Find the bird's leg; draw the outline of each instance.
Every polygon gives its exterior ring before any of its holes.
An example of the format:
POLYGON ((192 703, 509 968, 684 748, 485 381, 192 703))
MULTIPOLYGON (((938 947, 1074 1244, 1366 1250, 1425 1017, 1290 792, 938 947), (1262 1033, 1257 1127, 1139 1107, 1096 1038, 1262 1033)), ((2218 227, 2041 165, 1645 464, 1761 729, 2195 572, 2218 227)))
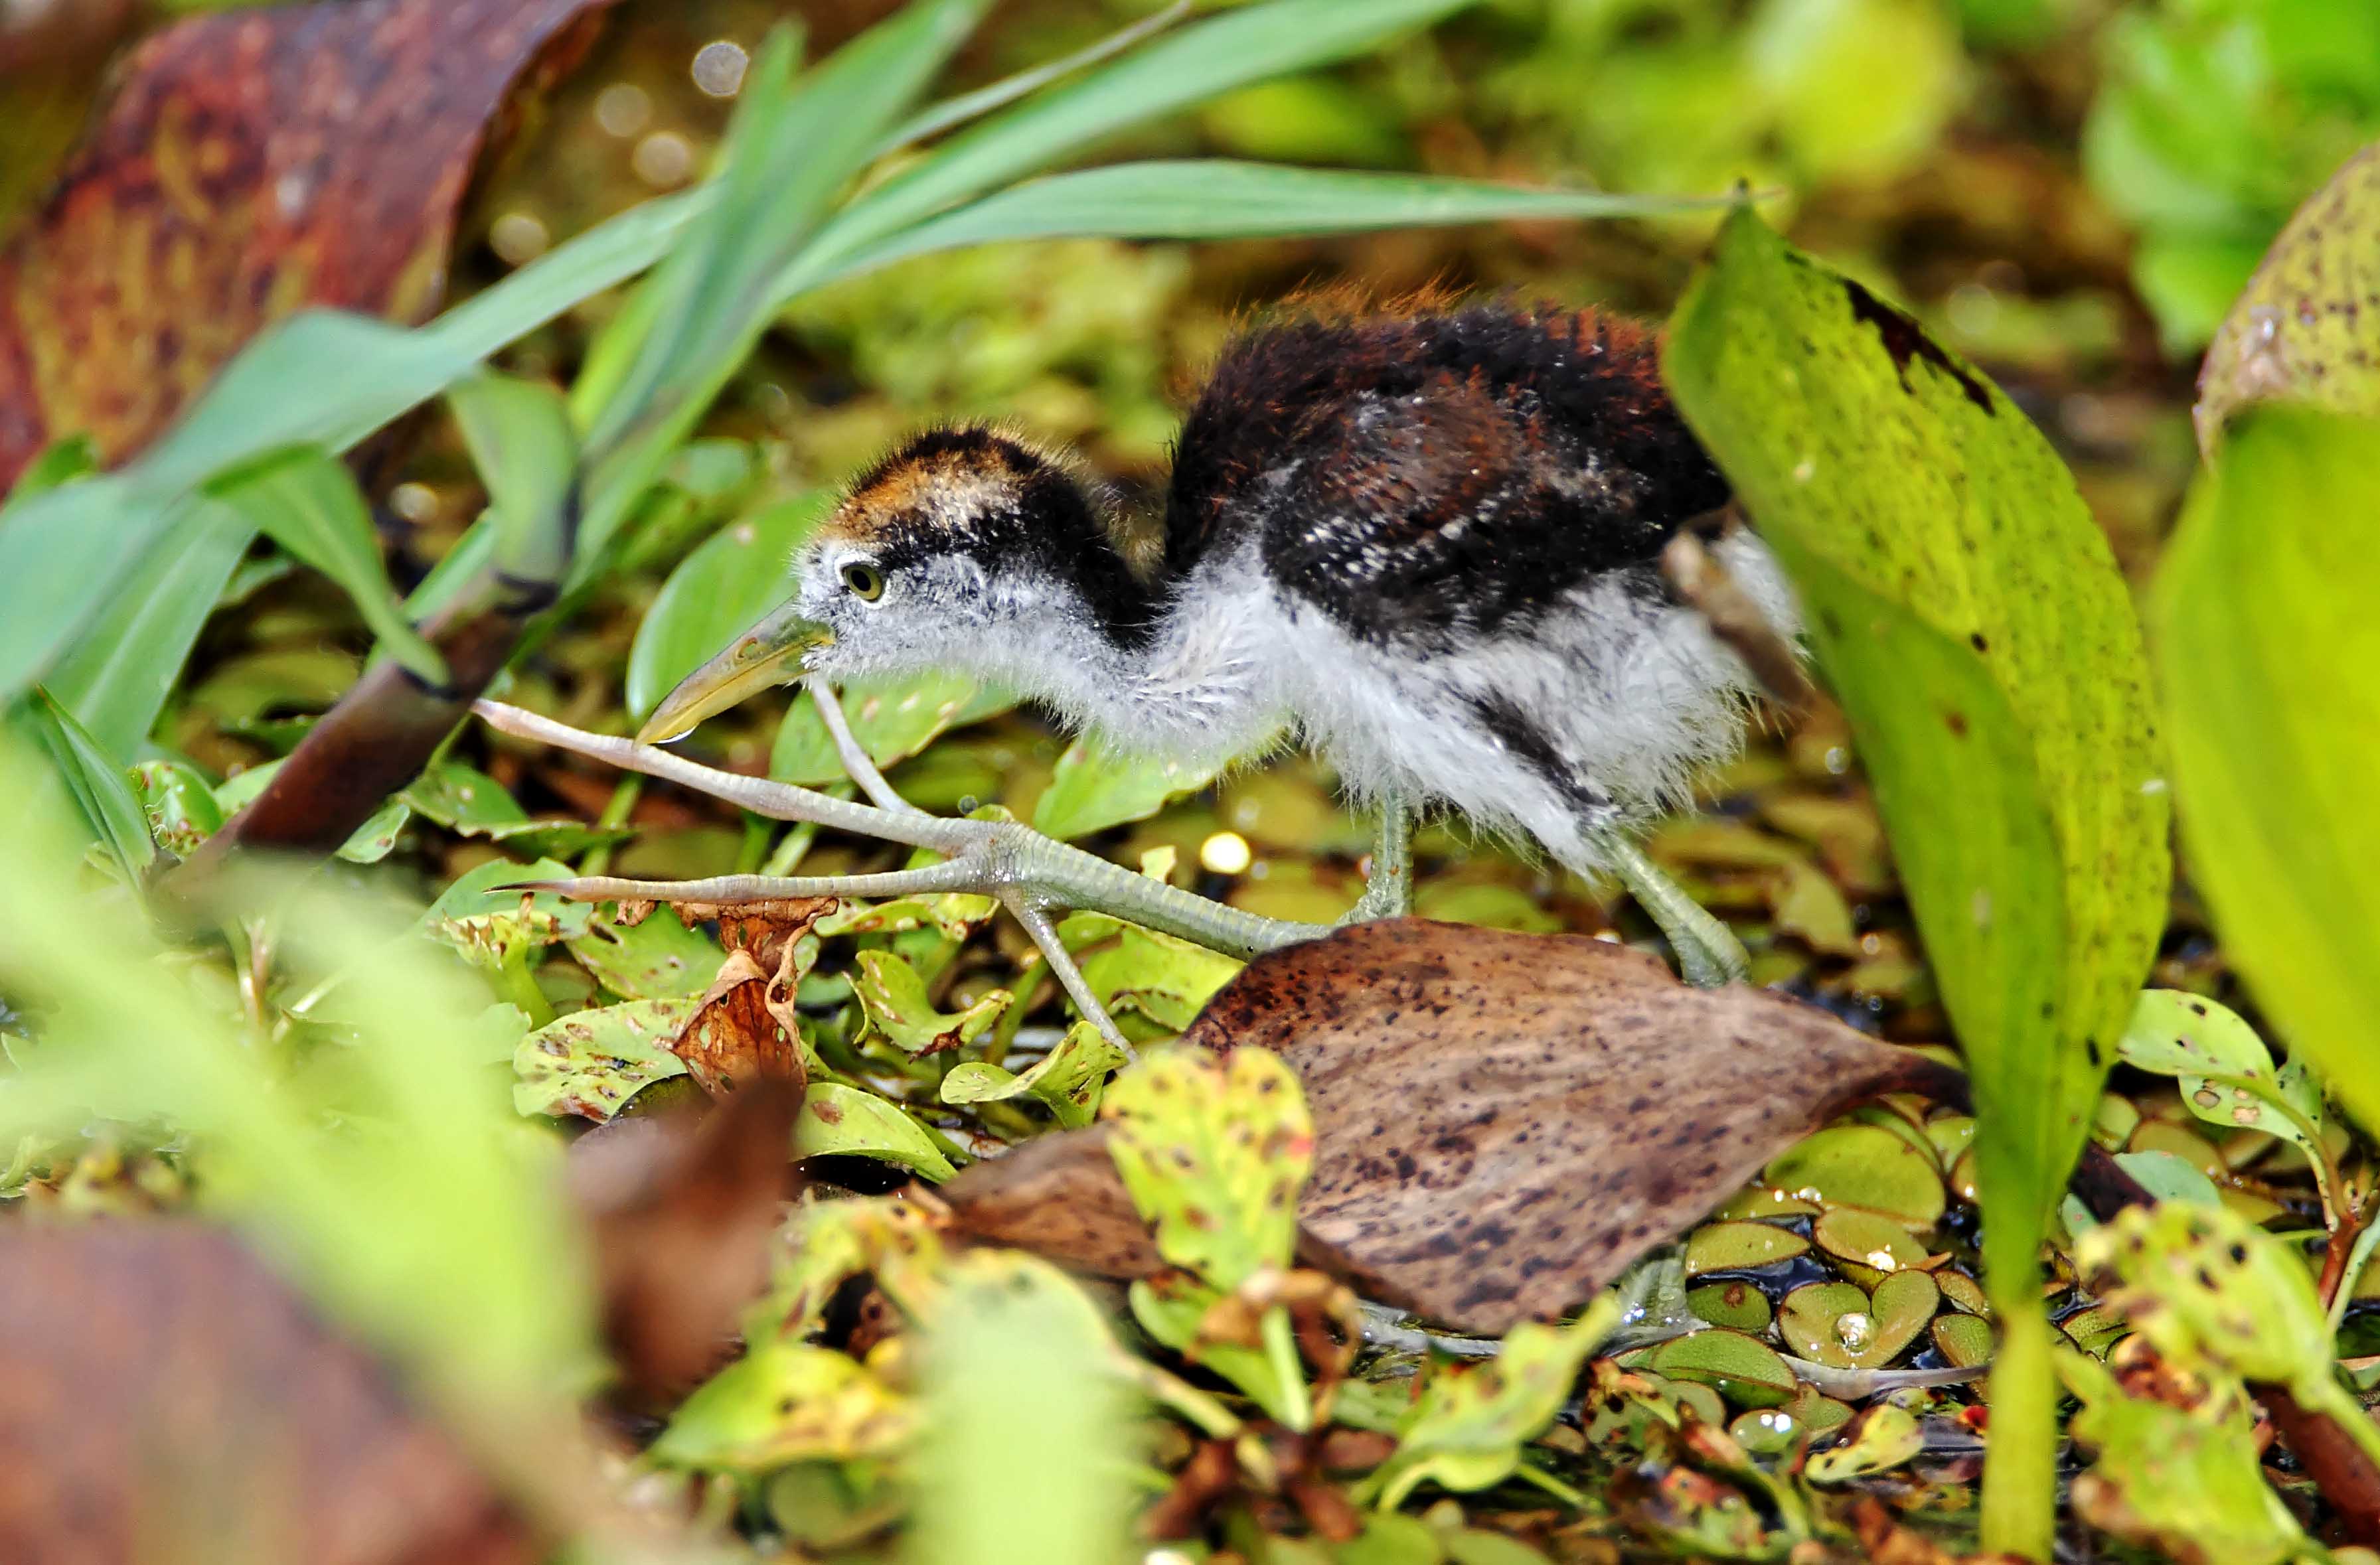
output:
MULTIPOLYGON (((795 786, 721 770, 623 737, 589 734, 512 706, 483 700, 474 704, 480 717, 501 732, 676 782, 769 819, 805 821, 946 855, 943 862, 920 868, 869 875, 815 877, 735 876, 698 881, 648 882, 602 878, 554 881, 549 889, 583 900, 637 897, 657 901, 734 903, 820 896, 888 897, 950 892, 992 896, 1014 912, 1023 904, 1043 913, 1053 907, 1097 911, 1242 958, 1329 934, 1327 927, 1254 915, 1165 884, 1012 821, 960 819, 875 807, 795 786)), ((1061 980, 1073 964, 1053 938, 1042 947, 1061 980)))
POLYGON ((825 680, 813 676, 804 683, 836 748, 839 759, 849 778, 872 803, 883 809, 895 813, 924 814, 903 798, 883 775, 853 732, 834 689, 825 680))
POLYGON ((1402 795, 1390 795, 1382 799, 1377 821, 1375 842, 1366 886, 1360 899, 1340 921, 1344 925, 1410 915, 1414 898, 1413 852, 1414 811, 1402 795))
POLYGON ((1727 925, 1694 902, 1676 882, 1651 862, 1635 841, 1614 836, 1602 844, 1605 855, 1635 900, 1667 936, 1687 981, 1698 988, 1716 989, 1747 978, 1750 956, 1727 925))

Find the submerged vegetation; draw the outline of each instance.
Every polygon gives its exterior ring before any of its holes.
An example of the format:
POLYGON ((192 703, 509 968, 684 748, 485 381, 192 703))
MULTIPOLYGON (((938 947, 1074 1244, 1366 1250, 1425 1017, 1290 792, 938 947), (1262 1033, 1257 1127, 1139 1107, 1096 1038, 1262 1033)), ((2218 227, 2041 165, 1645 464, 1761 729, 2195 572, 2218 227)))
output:
POLYGON ((2380 398, 2380 23, 2358 2, 1261 0, 1243 6, 698 6, 337 1, 158 27, 124 57, 79 152, 55 129, 142 6, 94 6, 85 31, 0 19, 0 103, 42 171, 0 179, 0 1522, 13 1559, 1448 1561, 2029 1558, 2070 1548, 2222 1562, 2355 1558, 2380 1545, 2372 1018, 2380 1015, 2380 647, 2372 625, 2380 398), (1327 285, 1505 289, 1666 314, 1663 377, 1803 599, 1814 687, 1783 679, 1762 735, 1646 851, 1744 941, 1753 986, 1689 989, 1634 903, 1439 823, 1418 839, 1415 920, 1346 928, 1372 843, 1310 760, 1256 758, 1217 773, 1113 758, 954 670, 907 685, 752 703, 667 755, 622 737, 784 593, 783 566, 857 464, 920 421, 991 417, 1076 447, 1131 500, 1162 460, 1179 390, 1246 308, 1327 285), (814 882, 959 864, 978 842, 1072 896, 1043 945, 1014 888, 927 874, 882 896, 814 882))

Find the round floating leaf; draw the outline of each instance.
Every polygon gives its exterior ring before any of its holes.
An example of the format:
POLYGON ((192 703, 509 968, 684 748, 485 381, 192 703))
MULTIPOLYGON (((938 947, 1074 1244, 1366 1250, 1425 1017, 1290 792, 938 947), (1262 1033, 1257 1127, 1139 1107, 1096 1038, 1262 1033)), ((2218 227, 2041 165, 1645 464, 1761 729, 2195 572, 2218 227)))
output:
POLYGON ((1840 1483, 1886 1471, 1914 1459, 1924 1450, 1924 1436, 1915 1415, 1899 1404, 1887 1401, 1873 1404, 1855 1418, 1840 1443, 1810 1458, 1803 1474, 1813 1483, 1826 1484, 1840 1483))
POLYGON ((1987 1322, 1974 1315, 1952 1313, 1939 1316, 1931 1323, 1930 1333, 1935 1348, 1949 1365, 1961 1367, 1973 1367, 1988 1362, 1993 1353, 1993 1335, 1987 1322))
POLYGON ((1895 1218, 1913 1229, 1929 1228, 1939 1219, 1948 1202, 1942 1181, 1931 1160, 1898 1134, 1871 1124, 1853 1124, 1830 1127, 1803 1141, 1769 1163, 1764 1178, 1768 1184, 1791 1195, 1833 1207, 1857 1207, 1895 1218))
POLYGON ((1923 1264, 1929 1253, 1902 1226, 1879 1213, 1842 1207, 1823 1214, 1813 1226, 1813 1242, 1842 1264, 1846 1273, 1866 1286, 1874 1286, 1884 1275, 1923 1264))
POLYGON ((1728 1221, 1705 1225, 1691 1235, 1686 1246, 1686 1269, 1689 1276, 1755 1269, 1800 1256, 1809 1249, 1811 1242, 1794 1231, 1767 1222, 1728 1221))
POLYGON ((1721 1328, 1715 1328, 1671 1340, 1654 1350, 1650 1366, 1664 1377, 1710 1385, 1737 1406, 1759 1408, 1780 1406, 1791 1400, 1799 1385, 1791 1370, 1775 1352, 1749 1335, 1721 1328))
POLYGON ((1708 1324, 1755 1334, 1765 1331, 1770 1323, 1773 1310, 1766 1294, 1752 1283, 1741 1280, 1702 1286, 1689 1291, 1686 1296, 1689 1307, 1696 1316, 1708 1324))
POLYGON ((1777 1318, 1779 1331, 1796 1356, 1840 1367, 1852 1367, 1852 1348, 1836 1324, 1847 1316, 1865 1316, 1871 1304, 1866 1292, 1853 1283, 1838 1281, 1808 1284, 1787 1292, 1777 1318))

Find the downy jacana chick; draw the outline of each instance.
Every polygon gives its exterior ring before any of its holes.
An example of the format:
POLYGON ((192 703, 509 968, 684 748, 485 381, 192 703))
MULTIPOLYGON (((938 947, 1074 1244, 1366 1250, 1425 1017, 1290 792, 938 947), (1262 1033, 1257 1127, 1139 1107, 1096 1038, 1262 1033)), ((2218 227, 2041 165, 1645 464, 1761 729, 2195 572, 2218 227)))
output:
MULTIPOLYGON (((915 437, 865 474, 793 563, 794 596, 668 696, 638 737, 664 741, 761 687, 815 674, 837 683, 958 668, 1038 700, 1116 747, 1207 766, 1243 757, 1290 729, 1333 767, 1349 795, 1383 811, 1382 863, 1402 864, 1412 807, 1441 806, 1492 830, 1526 831, 1567 867, 1621 871, 1669 932, 1696 981, 1721 981, 1742 960, 1730 936, 1650 870, 1626 831, 1682 797, 1694 770, 1733 750, 1755 687, 1743 662, 1665 587, 1658 557, 1680 527, 1725 504, 1730 491, 1665 397, 1650 331, 1596 311, 1477 307, 1310 315, 1257 328, 1228 349, 1180 433, 1160 526, 1115 515, 1059 459, 989 427, 941 429, 915 437)), ((1738 529, 1718 545, 1718 559, 1773 622, 1790 634, 1793 611, 1779 572, 1758 541, 1738 529)), ((1404 880, 1381 878, 1354 916, 1401 912, 1404 880)))

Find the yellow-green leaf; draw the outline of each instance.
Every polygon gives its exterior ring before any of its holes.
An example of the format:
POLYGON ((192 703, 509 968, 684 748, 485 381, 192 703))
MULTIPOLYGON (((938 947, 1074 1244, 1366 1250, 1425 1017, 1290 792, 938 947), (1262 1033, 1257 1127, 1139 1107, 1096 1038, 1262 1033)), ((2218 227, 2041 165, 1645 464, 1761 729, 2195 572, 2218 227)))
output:
POLYGON ((1115 1123, 1110 1150, 1136 1208, 1153 1224, 1160 1251, 1170 1263, 1195 1273, 1217 1291, 1229 1293, 1261 1269, 1289 1266, 1295 1240, 1297 1195, 1313 1165, 1312 1122, 1294 1077, 1276 1053, 1251 1047, 1220 1059, 1202 1049, 1173 1049, 1150 1055, 1118 1077, 1108 1092, 1104 1114, 1115 1123))

